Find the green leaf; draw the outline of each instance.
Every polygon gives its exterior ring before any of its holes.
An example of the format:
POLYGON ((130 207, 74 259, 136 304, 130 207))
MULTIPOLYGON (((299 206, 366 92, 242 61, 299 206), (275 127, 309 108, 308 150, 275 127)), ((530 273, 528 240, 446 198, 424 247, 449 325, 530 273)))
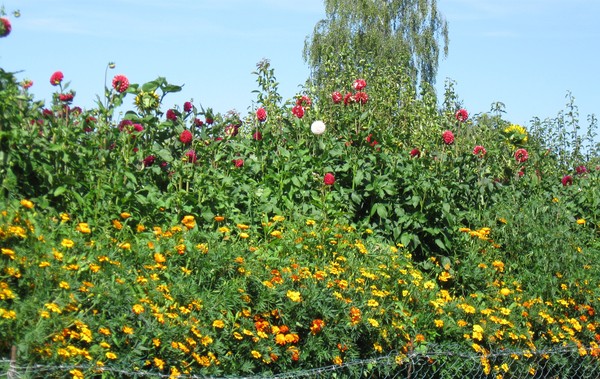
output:
POLYGON ((53 194, 53 196, 57 197, 63 194, 67 189, 67 188, 63 186, 59 186, 61 187, 56 188, 53 194))

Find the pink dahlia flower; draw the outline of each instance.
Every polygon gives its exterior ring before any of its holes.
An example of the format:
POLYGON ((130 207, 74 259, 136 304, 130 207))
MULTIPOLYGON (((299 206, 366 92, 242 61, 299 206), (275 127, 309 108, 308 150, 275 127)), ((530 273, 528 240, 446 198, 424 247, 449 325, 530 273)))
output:
POLYGON ((450 130, 447 130, 442 133, 442 137, 445 144, 449 145, 453 143, 455 138, 453 134, 450 130))
POLYGON ((115 75, 112 81, 112 85, 115 90, 120 93, 124 92, 128 89, 129 85, 129 81, 127 77, 123 75, 115 75))
POLYGON ((60 84, 63 81, 64 77, 63 73, 60 71, 56 71, 51 75, 50 80, 51 85, 56 86, 60 84))
POLYGON ((265 109, 261 107, 257 109, 256 114, 258 121, 262 122, 266 121, 267 117, 267 114, 265 109))
POLYGON ((464 109, 459 109, 455 114, 455 118, 460 122, 465 122, 468 118, 468 112, 464 109))
POLYGON ((528 154, 527 150, 523 148, 521 148, 516 150, 514 156, 516 161, 520 163, 523 163, 527 161, 529 157, 528 154))
POLYGON ((334 184, 335 182, 335 178, 333 174, 331 173, 326 173, 324 176, 324 180, 323 180, 325 185, 330 186, 334 184))
POLYGON ((356 79, 353 83, 353 87, 356 91, 360 91, 366 87, 367 85, 366 81, 363 79, 356 79))

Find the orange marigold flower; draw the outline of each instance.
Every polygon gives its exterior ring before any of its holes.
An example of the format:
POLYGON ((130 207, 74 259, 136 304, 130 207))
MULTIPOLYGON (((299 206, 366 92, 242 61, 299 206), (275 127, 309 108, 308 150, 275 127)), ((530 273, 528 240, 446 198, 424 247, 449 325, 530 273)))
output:
POLYGON ((196 222, 194 216, 192 215, 185 215, 181 222, 184 226, 189 230, 194 228, 196 226, 196 222))

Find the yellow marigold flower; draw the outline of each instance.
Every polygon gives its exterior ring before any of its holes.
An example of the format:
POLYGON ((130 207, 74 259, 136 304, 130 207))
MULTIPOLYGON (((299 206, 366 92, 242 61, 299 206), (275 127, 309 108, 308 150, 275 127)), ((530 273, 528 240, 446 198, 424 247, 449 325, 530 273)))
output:
POLYGON ((584 225, 586 224, 586 220, 582 218, 579 219, 578 220, 577 218, 576 223, 580 225, 584 225))
POLYGON ((98 329, 98 332, 103 335, 107 336, 111 335, 110 329, 109 329, 105 327, 102 327, 98 329))
POLYGON ((26 208, 31 209, 34 207, 34 203, 29 200, 25 199, 24 199, 20 201, 20 203, 21 205, 26 208))
POLYGON ((144 306, 140 304, 134 304, 132 308, 132 311, 136 314, 138 315, 144 312, 145 310, 144 306))
POLYGON ((250 227, 248 225, 244 224, 236 224, 237 227, 241 230, 248 230, 250 227))
POLYGON ((242 340, 243 338, 242 334, 241 334, 238 332, 234 332, 233 335, 234 338, 238 340, 242 340))
POLYGON ((472 330, 472 338, 478 340, 482 340, 483 338, 483 329, 480 325, 476 324, 474 324, 472 330))
POLYGON ((54 313, 61 314, 62 312, 59 306, 55 303, 46 303, 44 306, 49 310, 54 313))
POLYGON ((158 338, 154 338, 153 337, 152 342, 155 347, 160 347, 161 343, 161 340, 158 338))
POLYGON ((146 227, 142 224, 138 224, 136 227, 136 231, 139 233, 141 233, 145 231, 146 229, 146 227))
POLYGON ((188 230, 193 229, 196 225, 195 217, 192 215, 185 215, 181 222, 188 230))
POLYGON ((341 357, 339 356, 337 356, 333 358, 333 364, 338 365, 342 365, 343 361, 341 357))
POLYGON ((218 227, 218 231, 221 233, 227 233, 231 230, 228 227, 224 226, 219 228, 218 227))
POLYGON ((104 341, 103 340, 100 344, 99 343, 100 347, 107 349, 108 349, 112 346, 110 344, 104 341))
POLYGON ((2 255, 6 255, 7 256, 12 260, 14 260, 15 256, 15 254, 14 250, 6 248, 1 248, 1 251, 2 255))
POLYGON ((435 288, 435 282, 433 281, 428 281, 424 283, 423 284, 424 289, 431 290, 435 288))
POLYGON ((130 250, 131 248, 131 244, 126 242, 125 243, 121 243, 117 246, 119 246, 119 248, 126 250, 130 250))
POLYGON ((272 216, 272 220, 275 222, 281 222, 285 220, 285 217, 283 216, 277 215, 273 217, 272 216))
POLYGON ((153 360, 154 364, 159 370, 163 370, 164 368, 165 363, 162 359, 155 357, 153 360))
POLYGON ((435 319, 434 322, 435 326, 439 328, 442 328, 444 325, 444 321, 439 319, 435 319))
POLYGON ((313 226, 317 223, 315 222, 317 221, 310 219, 306 221, 306 225, 309 226, 313 226))
POLYGON ((279 230, 275 230, 271 232, 270 235, 277 238, 282 238, 282 232, 279 230))
POLYGON ((239 234, 239 237, 243 239, 245 239, 249 238, 249 234, 245 232, 243 232, 239 234))
POLYGON ((372 318, 368 318, 367 320, 371 326, 374 326, 372 327, 378 328, 379 326, 379 322, 376 320, 372 318))
POLYGON ((156 253, 155 252, 154 257, 155 262, 161 264, 166 262, 166 259, 164 255, 160 253, 156 253))
POLYGON ((122 331, 124 334, 131 335, 134 333, 134 329, 128 326, 123 326, 122 329, 122 331))
POLYGON ((212 326, 215 328, 221 329, 225 327, 225 323, 221 320, 215 320, 214 322, 213 320, 212 326))
POLYGON ((492 266, 499 272, 503 272, 504 270, 504 263, 501 261, 495 260, 497 261, 492 262, 492 266))
POLYGON ((39 310, 40 317, 43 318, 50 318, 50 316, 49 312, 42 310, 40 312, 39 310))
POLYGON ((123 229, 121 228, 123 227, 121 222, 117 220, 112 220, 112 224, 115 229, 119 230, 123 229))
POLYGON ((69 239, 63 239, 61 243, 62 246, 66 248, 71 248, 75 245, 74 241, 73 241, 69 239))
POLYGON ((87 234, 91 233, 91 231, 88 224, 82 222, 77 225, 76 230, 82 233, 87 234))
POLYGON ((503 296, 507 296, 511 294, 513 292, 509 289, 507 288, 503 288, 500 290, 500 294, 503 296))
POLYGON ((275 343, 282 346, 286 344, 287 342, 284 334, 280 333, 275 336, 275 343))
POLYGON ((59 287, 63 289, 68 289, 66 290, 70 289, 70 287, 69 283, 65 281, 61 281, 59 284, 59 287))
POLYGON ((72 375, 72 379, 84 379, 84 375, 80 370, 76 369, 73 369, 68 372, 72 375))
POLYGON ((297 291, 288 290, 286 295, 287 295, 288 298, 294 302, 301 302, 302 300, 301 293, 297 291))
POLYGON ((252 357, 256 359, 260 359, 262 356, 263 355, 259 352, 255 350, 252 350, 251 353, 252 357))
POLYGON ((377 301, 374 299, 370 299, 369 301, 368 299, 367 305, 370 307, 378 307, 379 305, 378 301, 377 301))

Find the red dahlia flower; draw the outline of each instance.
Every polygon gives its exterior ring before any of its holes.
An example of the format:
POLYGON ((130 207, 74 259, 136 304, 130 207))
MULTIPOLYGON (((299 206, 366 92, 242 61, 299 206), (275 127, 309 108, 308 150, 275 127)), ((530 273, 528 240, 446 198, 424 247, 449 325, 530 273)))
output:
POLYGON ((296 105, 310 107, 311 103, 311 99, 307 96, 306 95, 302 95, 301 97, 297 99, 296 104, 296 105))
POLYGON ((331 96, 332 96, 332 101, 336 104, 340 103, 343 99, 343 97, 341 93, 337 91, 336 91, 334 92, 333 92, 331 96))
POLYGON ((50 80, 51 85, 56 86, 60 84, 64 78, 64 76, 62 72, 60 71, 56 71, 51 75, 50 80))
POLYGON ((365 80, 363 79, 356 79, 353 83, 353 87, 356 91, 360 91, 365 88, 367 84, 365 80))
POLYGON ((355 102, 355 99, 352 93, 348 92, 344 97, 344 105, 348 105, 350 103, 355 102))
POLYGON ((231 162, 234 163, 235 167, 237 167, 238 168, 243 166, 244 164, 244 160, 242 159, 235 159, 231 162))
POLYGON ((184 112, 188 113, 192 111, 193 109, 193 107, 192 103, 188 101, 189 102, 184 102, 184 104, 183 106, 184 112))
POLYGON ((417 148, 415 148, 411 150, 410 153, 411 158, 420 157, 421 153, 419 149, 417 148))
POLYGON ((573 180, 572 176, 568 175, 566 175, 562 178, 561 182, 563 186, 573 185, 573 180))
POLYGON ((168 120, 175 121, 177 120, 177 115, 173 109, 168 109, 166 113, 166 117, 168 120))
POLYGON ((64 93, 66 94, 61 94, 59 95, 59 99, 61 102, 65 102, 67 103, 72 101, 74 97, 74 94, 72 93, 64 93))
POLYGON ((576 174, 581 175, 587 173, 588 171, 586 167, 587 166, 582 165, 575 167, 576 174))
POLYGON ((258 131, 253 134, 253 139, 257 141, 263 140, 262 139, 262 134, 258 131))
POLYGON ((305 112, 303 107, 301 105, 297 105, 292 108, 292 115, 293 113, 296 117, 301 118, 303 117, 305 112))
POLYGON ((330 186, 334 184, 335 182, 335 178, 333 174, 331 173, 326 173, 324 177, 324 184, 328 186, 330 186))
POLYGON ((195 151, 194 150, 190 150, 185 154, 189 163, 195 163, 197 159, 197 156, 195 151))
POLYGON ((154 155, 150 155, 143 159, 143 163, 144 167, 148 167, 153 165, 155 161, 156 157, 154 155))
POLYGON ((485 148, 483 146, 479 145, 476 145, 473 150, 473 154, 481 158, 481 157, 485 156, 487 152, 485 148))
POLYGON ((180 134, 179 139, 184 145, 187 145, 191 143, 193 138, 192 133, 188 130, 186 129, 180 134))
POLYGON ((266 111, 265 109, 261 107, 262 108, 258 108, 256 112, 257 119, 261 122, 262 122, 266 121, 267 115, 266 111))
POLYGON ((447 130, 443 132, 442 137, 445 144, 449 145, 453 143, 454 143, 454 137, 453 133, 449 130, 447 130))
POLYGON ((12 28, 11 24, 9 20, 3 17, 0 17, 0 37, 5 37, 9 35, 12 29, 12 28))
POLYGON ((354 95, 354 101, 355 101, 361 104, 366 104, 368 100, 368 96, 367 93, 363 92, 356 92, 354 95))
POLYGON ((204 125, 204 122, 201 120, 197 118, 194 120, 194 124, 195 126, 200 128, 201 127, 204 125))
POLYGON ((27 89, 31 87, 33 85, 33 81, 28 79, 26 79, 22 82, 21 86, 22 84, 23 89, 27 89))
POLYGON ((468 118, 468 112, 464 109, 459 109, 455 114, 455 118, 460 122, 465 122, 468 118))
POLYGON ((120 93, 124 92, 128 89, 129 85, 129 81, 127 77, 123 75, 115 75, 112 81, 112 85, 115 90, 120 93))
POLYGON ((527 150, 523 148, 521 148, 516 150, 514 156, 516 161, 520 163, 523 163, 527 161, 529 157, 528 154, 527 150))

